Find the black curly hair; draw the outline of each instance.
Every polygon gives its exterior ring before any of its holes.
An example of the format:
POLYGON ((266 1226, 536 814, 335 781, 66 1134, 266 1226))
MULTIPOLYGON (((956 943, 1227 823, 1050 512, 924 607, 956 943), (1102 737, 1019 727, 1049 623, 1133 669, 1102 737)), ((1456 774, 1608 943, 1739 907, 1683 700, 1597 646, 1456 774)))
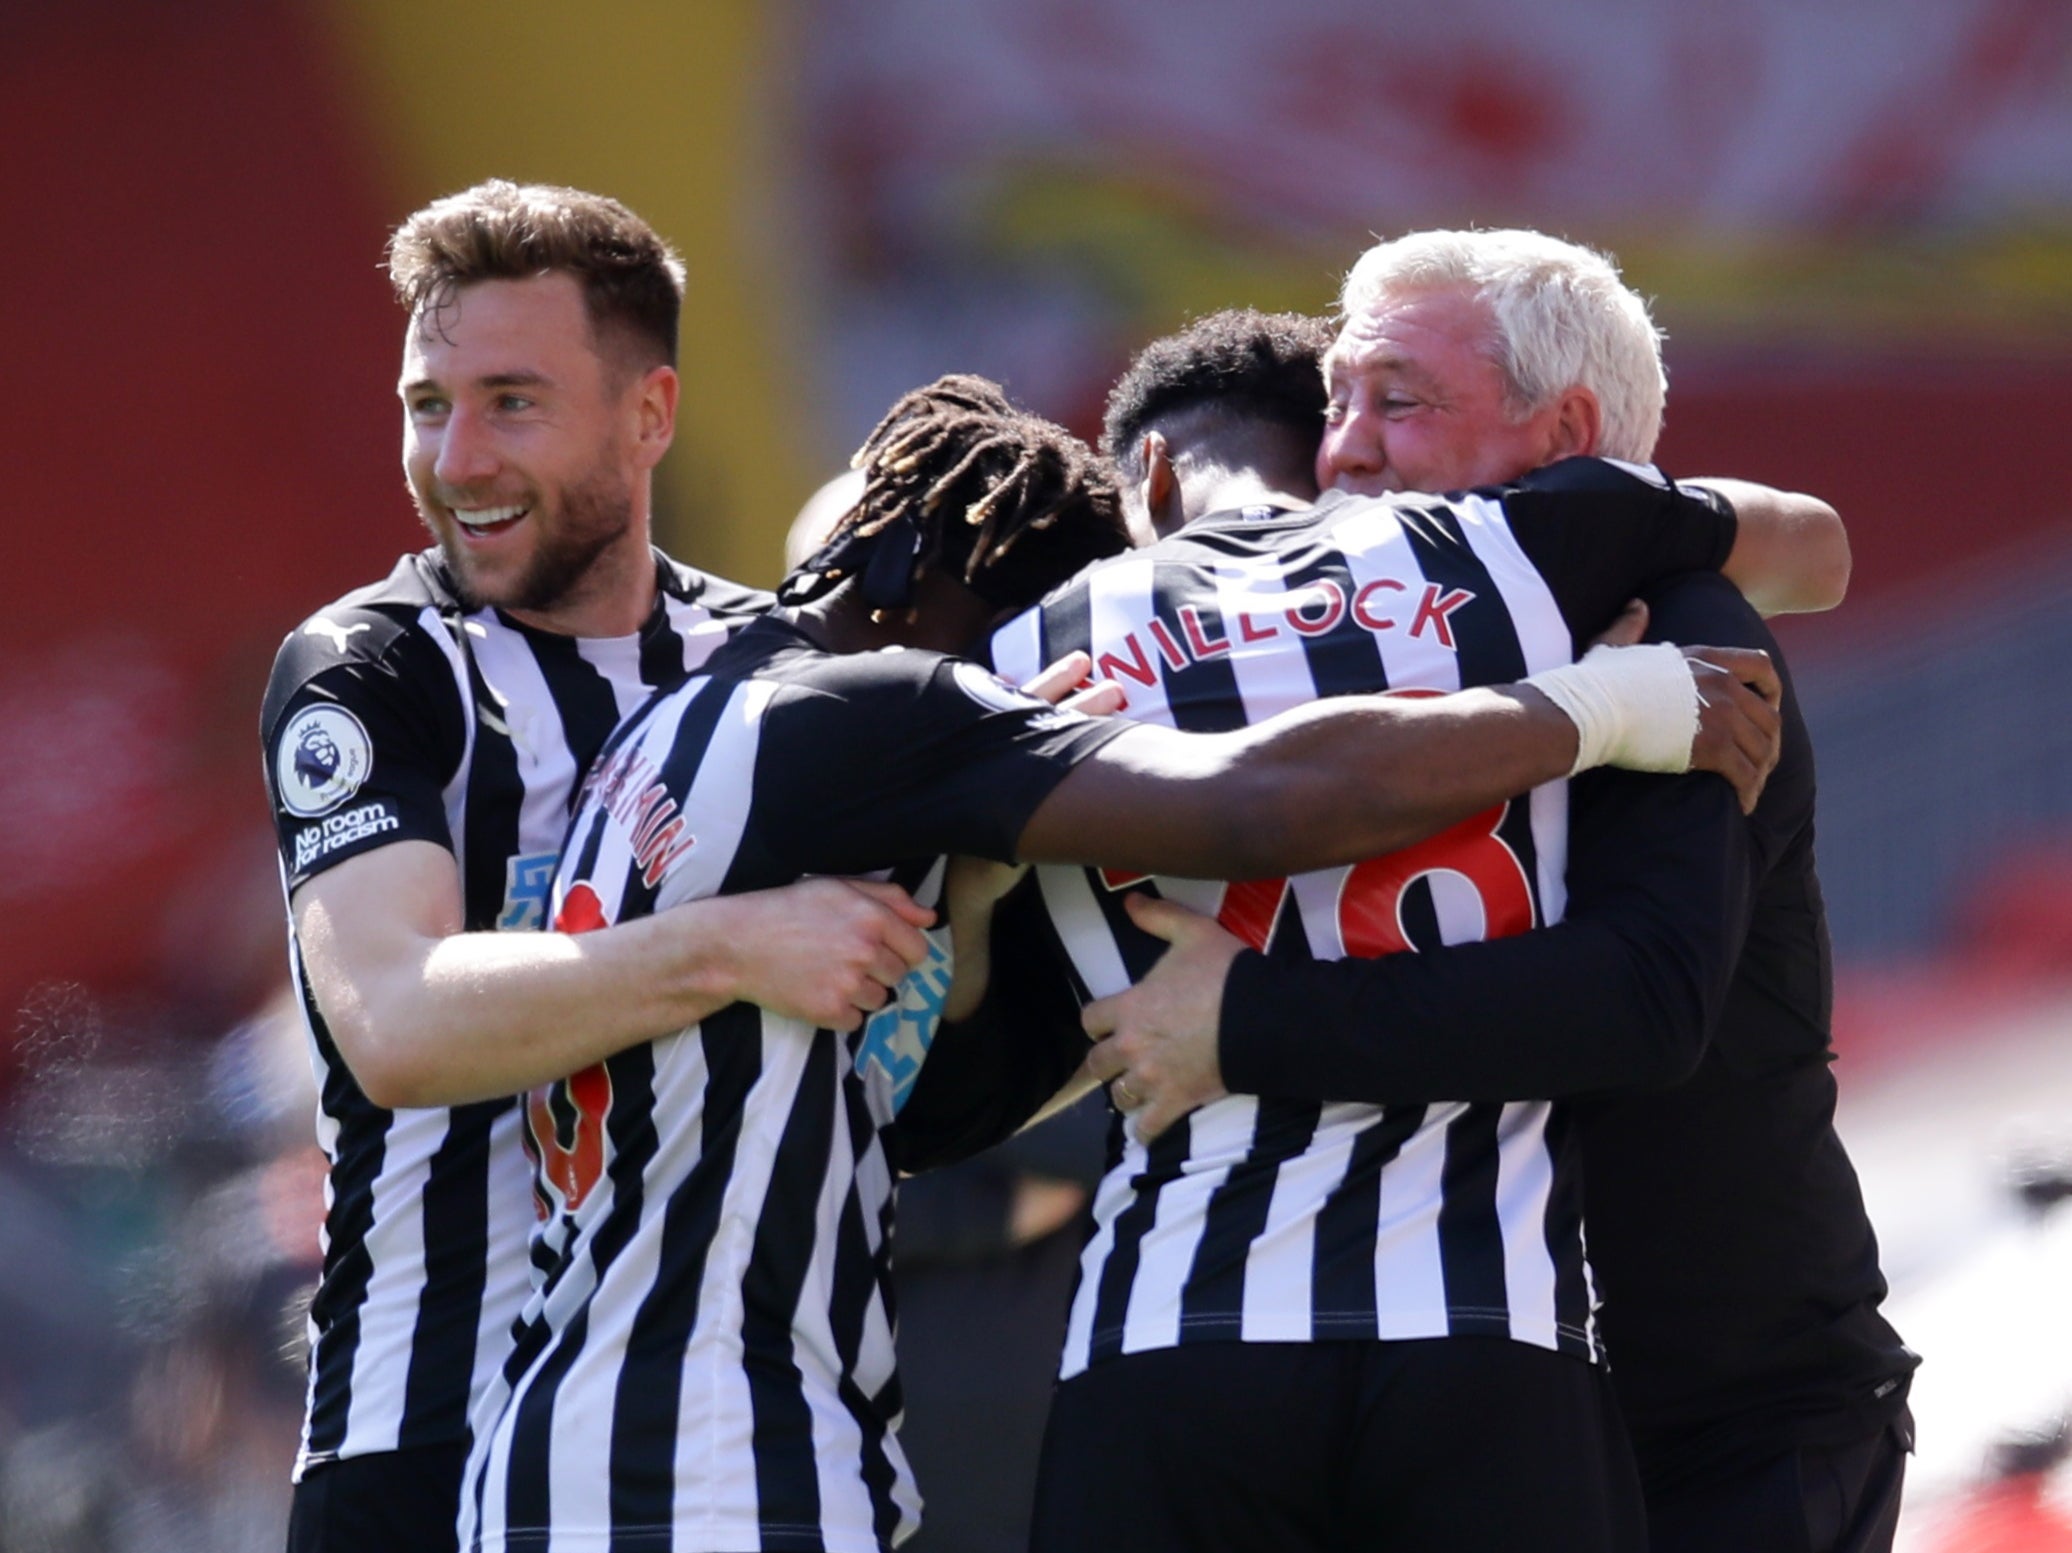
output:
POLYGON ((951 374, 901 397, 850 461, 866 475, 863 494, 823 547, 788 577, 778 595, 786 604, 808 602, 847 576, 858 575, 865 602, 878 611, 907 609, 915 582, 937 568, 948 568, 986 601, 1004 607, 1028 605, 1088 564, 1129 547, 1118 485, 1110 466, 1064 428, 1015 406, 996 382, 951 374))
POLYGON ((1193 441, 1214 441, 1220 450, 1231 447, 1230 439, 1255 433, 1261 424, 1299 433, 1313 451, 1328 403, 1320 364, 1334 337, 1327 320, 1300 314, 1231 309, 1210 314, 1142 349, 1108 396, 1101 449, 1128 482, 1143 478, 1142 441, 1148 429, 1168 431, 1184 416, 1193 441))

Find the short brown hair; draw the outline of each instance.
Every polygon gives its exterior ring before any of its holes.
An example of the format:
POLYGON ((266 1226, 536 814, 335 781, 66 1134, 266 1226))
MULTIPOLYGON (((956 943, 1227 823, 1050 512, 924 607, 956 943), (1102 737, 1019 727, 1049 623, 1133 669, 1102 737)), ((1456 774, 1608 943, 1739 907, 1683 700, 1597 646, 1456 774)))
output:
POLYGON ((544 273, 567 272, 580 282, 591 326, 600 340, 615 333, 653 363, 674 365, 685 272, 679 256, 645 221, 616 200, 571 188, 490 180, 438 200, 412 215, 391 237, 387 251, 389 273, 398 301, 427 327, 433 327, 460 287, 482 280, 527 278, 544 273))

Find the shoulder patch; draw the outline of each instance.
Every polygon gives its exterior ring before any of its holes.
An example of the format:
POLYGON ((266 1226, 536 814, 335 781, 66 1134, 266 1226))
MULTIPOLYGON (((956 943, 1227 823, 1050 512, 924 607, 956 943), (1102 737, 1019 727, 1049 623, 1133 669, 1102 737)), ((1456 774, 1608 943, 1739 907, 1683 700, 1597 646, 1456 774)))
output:
POLYGON ((276 783, 284 808, 300 818, 312 818, 327 814, 358 792, 372 770, 373 744, 360 720, 343 707, 327 703, 308 706, 289 720, 277 738, 274 754, 276 783))
POLYGON ((952 677, 957 686, 967 697, 990 710, 1002 712, 1022 711, 1033 705, 1033 698, 1008 684, 993 673, 974 662, 960 661, 952 664, 952 677))

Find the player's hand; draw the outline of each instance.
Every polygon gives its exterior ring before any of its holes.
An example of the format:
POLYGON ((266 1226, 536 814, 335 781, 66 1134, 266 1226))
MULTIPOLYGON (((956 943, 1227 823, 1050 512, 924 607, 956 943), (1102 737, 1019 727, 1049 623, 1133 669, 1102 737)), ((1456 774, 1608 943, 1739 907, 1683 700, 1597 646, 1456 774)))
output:
POLYGON ((858 1028, 865 1015, 881 1007, 906 975, 928 957, 928 941, 920 930, 934 922, 934 912, 917 904, 900 886, 879 881, 814 878, 780 888, 721 898, 736 904, 726 933, 733 960, 732 988, 736 997, 823 1028, 847 1032, 858 1028))
POLYGON ((1621 612, 1607 628, 1590 642, 1589 646, 1628 646, 1640 644, 1644 640, 1650 616, 1649 605, 1639 597, 1628 601, 1621 612))
POLYGON ((1082 1012, 1082 1024, 1096 1044, 1088 1056, 1088 1072, 1105 1085, 1117 1106, 1132 1117, 1139 1137, 1148 1143, 1186 1113, 1227 1094, 1220 1070, 1218 1039, 1223 988, 1231 963, 1244 945, 1215 922, 1178 904, 1136 892, 1126 896, 1127 909, 1137 926, 1172 945, 1143 980, 1124 992, 1090 1003, 1082 1012))
POLYGON ((1683 649, 1700 697, 1699 725, 1691 751, 1691 769, 1720 773, 1734 786, 1745 814, 1752 811, 1781 751, 1781 681, 1768 653, 1755 649, 1694 647, 1683 649))
POLYGON ((1055 661, 1021 687, 1025 693, 1065 709, 1091 716, 1110 715, 1123 709, 1126 702, 1121 686, 1112 680, 1090 683, 1092 659, 1085 651, 1074 651, 1055 661))
POLYGON ((1065 1227, 1086 1205, 1090 1194, 1079 1183, 1033 1174, 1020 1174, 1015 1179, 1009 1217, 1008 1238, 1011 1246, 1022 1246, 1043 1238, 1065 1227))

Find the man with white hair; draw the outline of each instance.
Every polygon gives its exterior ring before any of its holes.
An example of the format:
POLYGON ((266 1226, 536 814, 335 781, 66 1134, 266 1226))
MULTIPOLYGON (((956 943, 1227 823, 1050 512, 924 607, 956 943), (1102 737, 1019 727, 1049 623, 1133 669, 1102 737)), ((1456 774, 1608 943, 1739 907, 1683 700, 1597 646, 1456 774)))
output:
MULTIPOLYGON (((1725 848, 1735 882, 1737 959, 1694 1073, 1679 1084, 1590 1099, 1574 1108, 1612 1374, 1635 1437, 1655 1553, 1791 1546, 1862 1553, 1890 1547, 1910 1426, 1904 1399, 1916 1360, 1877 1311, 1885 1289, 1855 1176, 1833 1131, 1827 938, 1812 857, 1814 768, 1787 674, 1785 752, 1775 777, 1746 823, 1701 782, 1577 785, 1578 829, 1605 817, 1632 836, 1624 862, 1647 855, 1639 836, 1666 837, 1651 875, 1662 903, 1725 848)), ((1316 473, 1326 485, 1366 492, 1470 486, 1581 452, 1643 460, 1652 452, 1663 405, 1657 331, 1604 258, 1535 233, 1433 233, 1382 243, 1361 258, 1345 284, 1345 324, 1327 355, 1329 406, 1316 473)), ((1090 1028, 1118 1032, 1094 1060, 1097 1073, 1123 1076, 1151 1129, 1230 1088, 1291 1099, 1405 1103, 1439 1092, 1494 1099, 1582 1095, 1641 1078, 1635 1047, 1573 1017, 1560 977, 1582 972, 1577 939, 1539 977, 1520 976, 1521 1016, 1478 1024, 1458 1017, 1474 982, 1448 979, 1450 951, 1421 962, 1273 963, 1211 924, 1164 904, 1138 918, 1178 946, 1140 986, 1088 1014, 1090 1028)), ((1692 579, 1651 595, 1658 632, 1777 649, 1751 612, 1718 583, 1692 579)), ((1807 589, 1751 590, 1769 611, 1821 604, 1848 559, 1828 548, 1807 589)), ((1570 906, 1585 916, 1621 882, 1597 868, 1570 874, 1570 906)), ((1486 992, 1495 961, 1474 962, 1486 992)))

